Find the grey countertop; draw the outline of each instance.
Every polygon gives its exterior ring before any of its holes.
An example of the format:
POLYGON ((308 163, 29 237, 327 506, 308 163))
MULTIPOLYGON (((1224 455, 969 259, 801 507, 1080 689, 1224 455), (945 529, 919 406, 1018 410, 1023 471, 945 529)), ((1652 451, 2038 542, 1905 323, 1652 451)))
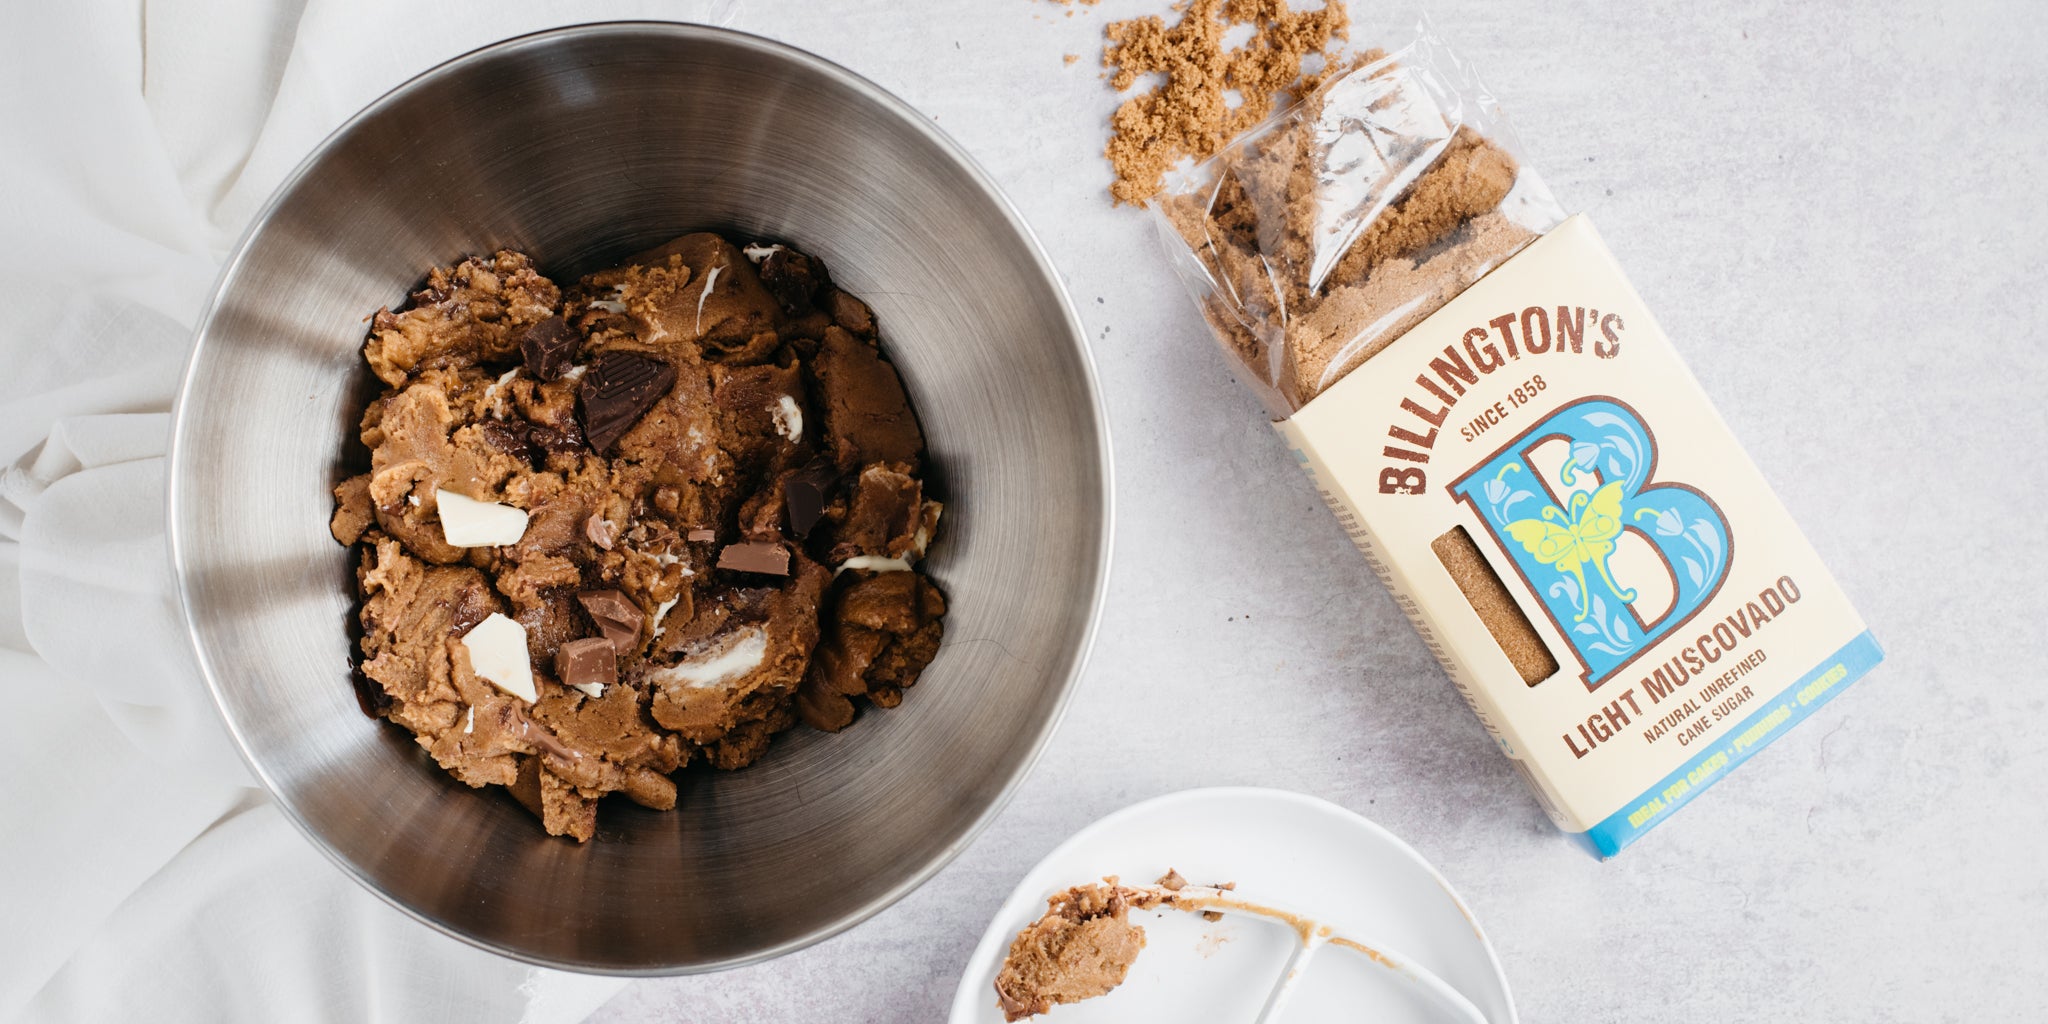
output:
POLYGON ((1104 122, 1115 102, 1095 64, 1106 19, 1165 8, 1164 0, 1106 0, 1096 8, 1019 0, 743 4, 736 22, 846 63, 935 117, 1006 186, 1063 272, 1090 332, 1114 434, 1118 514, 1114 573, 1095 656, 1062 728, 1011 805, 956 862, 899 904, 838 939, 757 967, 709 976, 635 982, 595 1016, 601 1023, 939 1020, 973 943, 1018 877, 1073 830, 1132 801, 1188 787, 1247 783, 1305 790, 1361 812, 1411 842, 1458 886, 1495 942, 1525 1020, 1986 1020, 2030 1017, 2048 988, 2044 670, 2048 401, 2048 205, 2031 192, 2048 161, 2048 19, 2031 3, 1438 3, 1431 16, 1504 101, 1532 158, 1568 209, 1588 211, 1725 416, 1888 648, 1887 664, 1611 863, 1597 863, 1553 831, 1286 454, 1161 260, 1143 216, 1105 201, 1104 122), (1208 709, 1137 728, 1156 708, 1208 709))

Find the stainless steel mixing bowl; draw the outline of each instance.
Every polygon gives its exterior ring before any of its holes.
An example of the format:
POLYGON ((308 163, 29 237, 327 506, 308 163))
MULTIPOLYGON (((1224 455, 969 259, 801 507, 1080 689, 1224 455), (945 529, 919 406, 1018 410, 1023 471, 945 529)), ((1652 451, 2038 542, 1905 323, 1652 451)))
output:
POLYGON ((305 833, 362 883, 429 924, 501 953, 543 964, 615 973, 675 973, 731 967, 791 951, 853 925, 904 895, 964 848, 997 811, 1052 731, 1089 646, 1106 572, 1111 504, 1105 426, 1078 318, 1032 234, 985 174, 919 112, 850 72, 803 52, 737 33, 667 24, 608 24, 557 30, 503 42, 439 66, 379 100, 323 144, 281 189, 236 249, 202 324, 176 415, 170 472, 170 537, 188 620, 209 685, 250 764, 305 833), (898 710, 867 713, 844 733, 789 732, 759 764, 735 773, 683 772, 678 809, 665 814, 607 800, 591 844, 553 838, 501 791, 473 791, 445 776, 405 734, 358 711, 349 676, 352 559, 325 531, 344 447, 369 391, 359 354, 367 312, 400 302, 428 266, 504 246, 523 249, 561 280, 702 226, 786 240, 825 259, 836 280, 874 306, 929 437, 936 483, 951 507, 929 566, 951 597, 945 648, 898 710))

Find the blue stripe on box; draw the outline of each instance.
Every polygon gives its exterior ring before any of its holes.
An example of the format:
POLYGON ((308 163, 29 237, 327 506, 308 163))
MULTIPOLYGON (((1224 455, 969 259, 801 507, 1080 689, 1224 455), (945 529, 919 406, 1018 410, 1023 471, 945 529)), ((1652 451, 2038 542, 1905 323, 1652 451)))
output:
POLYGON ((1759 750, 1763 749, 1882 661, 1884 653, 1867 629, 1766 705, 1723 734, 1723 738, 1684 764, 1618 811, 1586 832, 1572 835, 1581 846, 1603 859, 1613 856, 1759 750))

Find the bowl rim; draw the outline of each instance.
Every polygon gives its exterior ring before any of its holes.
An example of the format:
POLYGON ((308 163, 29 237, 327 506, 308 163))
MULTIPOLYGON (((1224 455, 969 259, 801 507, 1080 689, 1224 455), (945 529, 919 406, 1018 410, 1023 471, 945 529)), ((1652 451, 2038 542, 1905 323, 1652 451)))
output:
POLYGON ((185 635, 216 713, 245 764, 297 831, 349 878, 407 916, 444 935, 519 962, 578 973, 628 978, 704 974, 762 963, 828 940, 874 917, 926 883, 980 838, 1030 775, 1063 720, 1093 654, 1108 588, 1115 535, 1115 493, 1110 428, 1092 348, 1068 289, 1040 239, 991 175, 960 145, 915 106, 842 65, 792 45, 744 31, 698 23, 627 19, 562 25, 513 36, 469 50, 411 76, 352 115, 315 145, 276 187, 241 232, 212 285, 191 332, 192 343, 173 404, 166 462, 164 511, 168 554, 185 635), (624 967, 551 959, 470 934, 426 914, 394 896, 316 832, 258 759, 228 708, 225 690, 201 638, 193 610, 195 600, 179 523, 193 389, 221 299, 247 259, 251 242, 272 221, 285 198, 350 134, 424 84, 466 66, 511 51, 571 38, 619 33, 654 34, 742 47, 828 77, 905 123, 946 155, 1018 235, 1057 300, 1079 363, 1095 430, 1102 509, 1098 530, 1100 542, 1079 639, 1048 715, 997 793, 953 841, 903 879, 850 912, 773 946, 738 956, 692 964, 624 967))

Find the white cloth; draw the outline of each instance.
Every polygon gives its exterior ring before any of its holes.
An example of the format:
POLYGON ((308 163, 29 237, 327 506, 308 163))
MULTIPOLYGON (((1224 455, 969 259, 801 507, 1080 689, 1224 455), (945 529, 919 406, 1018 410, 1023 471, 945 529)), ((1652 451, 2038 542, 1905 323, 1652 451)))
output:
POLYGON ((163 457, 170 403, 195 317, 223 257, 278 181, 351 113, 412 75, 480 44, 560 24, 622 17, 729 22, 733 0, 550 3, 540 0, 421 4, 408 0, 21 0, 8 6, 0 50, 0 463, 0 734, 18 775, 0 793, 0 1021, 577 1021, 617 990, 618 981, 532 969, 441 936, 362 891, 295 832, 254 785, 215 716, 190 657, 164 554, 163 457))

